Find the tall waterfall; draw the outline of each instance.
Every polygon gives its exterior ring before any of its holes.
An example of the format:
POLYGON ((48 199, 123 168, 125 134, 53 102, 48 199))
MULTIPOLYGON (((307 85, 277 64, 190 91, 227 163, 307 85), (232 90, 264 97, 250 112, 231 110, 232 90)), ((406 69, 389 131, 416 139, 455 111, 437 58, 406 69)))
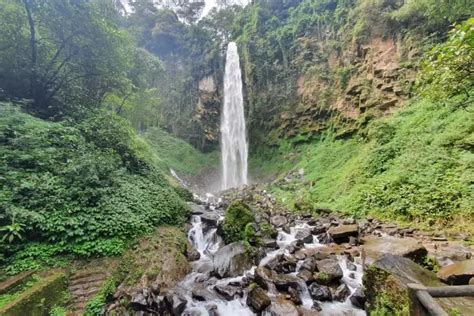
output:
POLYGON ((230 42, 227 49, 224 83, 224 105, 221 120, 222 182, 222 189, 237 187, 247 184, 247 164, 248 148, 246 140, 246 131, 243 102, 241 72, 239 58, 236 43, 230 42))

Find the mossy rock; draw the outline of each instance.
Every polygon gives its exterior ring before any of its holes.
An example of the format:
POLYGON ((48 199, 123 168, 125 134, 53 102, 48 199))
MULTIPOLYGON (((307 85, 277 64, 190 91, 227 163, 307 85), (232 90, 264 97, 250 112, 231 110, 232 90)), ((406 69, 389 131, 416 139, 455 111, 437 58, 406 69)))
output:
POLYGON ((227 208, 225 213, 225 217, 222 228, 224 239, 227 243, 229 243, 241 240, 246 240, 246 237, 251 237, 246 235, 246 231, 249 232, 249 229, 246 230, 247 225, 255 221, 254 216, 249 206, 241 200, 236 200, 230 204, 227 208))
MULTIPOLYGON (((428 287, 434 287, 445 286, 438 279, 434 273, 426 269, 407 258, 390 254, 384 254, 365 270, 363 281, 367 300, 366 307, 367 312, 371 315, 410 315, 411 306, 411 302, 407 285, 410 283, 418 283, 428 287)), ((440 306, 447 311, 451 311, 455 308, 460 311, 462 315, 469 315, 469 311, 474 310, 474 301, 467 298, 457 297, 459 298, 442 298, 436 299, 440 306)))
POLYGON ((67 281, 65 273, 61 272, 56 272, 39 281, 39 282, 24 292, 16 299, 0 309, 0 315, 10 316, 41 315, 49 315, 49 312, 53 306, 62 303, 64 296, 64 292, 67 288, 67 281))

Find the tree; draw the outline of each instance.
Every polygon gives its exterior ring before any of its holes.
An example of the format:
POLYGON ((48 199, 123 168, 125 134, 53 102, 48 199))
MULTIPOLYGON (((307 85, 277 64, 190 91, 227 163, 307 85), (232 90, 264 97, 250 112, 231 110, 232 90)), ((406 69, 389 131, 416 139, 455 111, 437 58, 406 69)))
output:
POLYGON ((1 47, 6 47, 0 51, 0 85, 10 98, 24 98, 32 100, 27 109, 41 117, 57 117, 72 113, 77 114, 92 106, 97 106, 108 91, 124 84, 124 78, 130 66, 130 42, 125 33, 119 30, 117 20, 118 11, 113 1, 37 0, 18 0, 10 2, 1 2, 0 7, 0 28, 1 47), (10 19, 10 15, 16 16, 17 20, 10 19))

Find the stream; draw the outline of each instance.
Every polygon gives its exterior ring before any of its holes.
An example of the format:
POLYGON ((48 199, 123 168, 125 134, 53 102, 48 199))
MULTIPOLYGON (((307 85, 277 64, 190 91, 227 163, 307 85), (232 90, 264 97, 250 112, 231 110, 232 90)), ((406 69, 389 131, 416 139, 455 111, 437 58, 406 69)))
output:
MULTIPOLYGON (((238 276, 217 279, 212 273, 216 252, 224 246, 224 242, 217 232, 217 228, 209 226, 199 213, 199 207, 204 214, 214 214, 219 221, 223 220, 223 211, 208 203, 207 205, 195 205, 198 209, 191 218, 191 228, 188 233, 189 243, 200 253, 200 258, 192 263, 192 272, 186 276, 184 280, 180 282, 175 290, 183 296, 187 302, 183 315, 253 315, 257 314, 247 304, 248 292, 245 287, 254 280, 257 268, 267 266, 279 256, 290 256, 294 258, 290 252, 291 247, 295 244, 297 233, 302 230, 310 230, 314 227, 303 220, 297 221, 286 232, 279 228, 276 240, 276 249, 265 248, 265 255, 260 261, 258 266, 253 266, 238 276), (227 287, 238 289, 232 297, 226 299, 216 291, 216 287, 227 287), (205 294, 195 294, 196 289, 205 294)), ((302 257, 297 262, 293 272, 286 273, 298 280, 297 293, 300 304, 299 309, 304 308, 306 315, 366 315, 365 311, 359 309, 352 305, 350 297, 356 290, 362 286, 362 269, 360 257, 353 258, 343 255, 336 255, 337 261, 343 273, 340 284, 345 284, 350 291, 342 302, 334 300, 325 302, 314 300, 310 293, 307 283, 296 277, 305 261, 302 257)), ((322 250, 328 246, 321 243, 316 235, 312 235, 312 240, 307 239, 301 250, 322 250)), ((275 287, 270 286, 266 292, 273 305, 277 304, 278 297, 282 295, 275 287)), ((269 307, 263 311, 261 315, 283 315, 276 310, 269 307)), ((297 314, 296 307, 284 312, 285 315, 297 314)))

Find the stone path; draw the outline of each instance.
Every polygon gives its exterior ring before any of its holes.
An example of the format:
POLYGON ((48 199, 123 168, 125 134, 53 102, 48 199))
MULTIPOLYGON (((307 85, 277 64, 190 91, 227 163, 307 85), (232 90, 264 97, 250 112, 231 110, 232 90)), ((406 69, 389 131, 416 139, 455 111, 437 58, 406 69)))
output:
POLYGON ((71 300, 70 311, 67 316, 78 316, 83 314, 86 305, 88 301, 94 297, 99 291, 101 287, 110 275, 108 272, 103 271, 103 269, 98 269, 94 270, 83 270, 76 273, 72 275, 70 283, 68 288, 72 296, 71 300))

